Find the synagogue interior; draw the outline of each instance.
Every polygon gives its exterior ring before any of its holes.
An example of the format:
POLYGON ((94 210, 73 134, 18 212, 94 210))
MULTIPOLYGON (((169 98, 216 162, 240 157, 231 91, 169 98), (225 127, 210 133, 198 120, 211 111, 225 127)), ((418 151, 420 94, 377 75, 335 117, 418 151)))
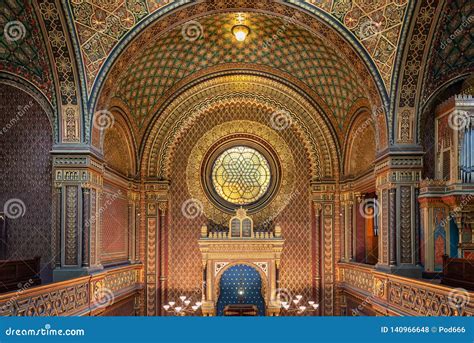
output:
POLYGON ((0 316, 472 316, 474 312, 474 1, 464 0, 92 0, 5 0, 0 5, 0 316))

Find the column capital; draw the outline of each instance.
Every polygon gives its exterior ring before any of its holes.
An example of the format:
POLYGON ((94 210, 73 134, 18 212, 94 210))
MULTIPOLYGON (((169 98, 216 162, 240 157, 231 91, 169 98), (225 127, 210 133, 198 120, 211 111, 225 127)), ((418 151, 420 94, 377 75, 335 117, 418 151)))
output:
POLYGON ((319 180, 317 181, 312 181, 310 187, 311 185, 311 197, 314 202, 330 202, 334 201, 337 190, 336 184, 334 180, 319 180))
POLYGON ((53 159, 54 185, 57 189, 65 185, 78 185, 84 188, 90 189, 91 188, 101 189, 103 186, 103 177, 105 170, 104 162, 92 154, 87 152, 68 155, 64 154, 64 152, 56 152, 52 151, 53 159))
POLYGON ((169 197, 169 192, 170 182, 166 180, 150 180, 145 182, 144 189, 147 202, 167 202, 169 197))
POLYGON ((386 173, 388 171, 394 172, 397 171, 401 172, 414 171, 421 171, 423 164, 423 152, 400 153, 402 152, 394 153, 396 152, 392 152, 384 155, 376 159, 374 172, 376 176, 386 173))

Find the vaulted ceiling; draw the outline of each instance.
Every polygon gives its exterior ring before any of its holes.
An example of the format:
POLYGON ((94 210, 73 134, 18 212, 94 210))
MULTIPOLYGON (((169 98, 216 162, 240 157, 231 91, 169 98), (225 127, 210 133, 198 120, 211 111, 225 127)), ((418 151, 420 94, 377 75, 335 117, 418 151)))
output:
MULTIPOLYGON (((171 8, 188 3, 202 3, 206 1, 199 1, 115 0, 100 1, 84 0, 71 0, 69 4, 80 45, 81 52, 87 77, 87 86, 90 91, 101 67, 112 51, 128 33, 134 30, 166 7, 165 11, 171 8)), ((387 87, 389 88, 403 24, 408 6, 408 0, 311 0, 307 1, 289 1, 292 5, 311 10, 318 9, 326 17, 344 27, 355 36, 358 42, 362 44, 371 56, 387 87)), ((242 8, 263 7, 266 1, 215 1, 215 9, 238 7, 242 8)))
POLYGON ((155 0, 8 0, 0 5, 0 71, 31 82, 49 101, 55 111, 54 123, 56 140, 61 136, 59 119, 62 109, 75 107, 82 123, 69 142, 90 142, 92 113, 113 103, 120 103, 129 116, 128 122, 135 135, 142 136, 155 112, 172 92, 206 74, 241 68, 271 75, 287 80, 310 96, 327 116, 337 134, 344 137, 357 107, 388 105, 384 110, 392 124, 388 125, 389 135, 393 136, 398 108, 409 107, 419 117, 418 102, 423 106, 436 91, 473 71, 473 3, 466 0, 316 0, 259 1, 239 0, 159 1, 155 0), (231 17, 234 12, 245 12, 253 31, 245 46, 233 43, 230 35, 231 17), (183 39, 181 29, 193 19, 203 27, 202 37, 191 44, 183 39), (6 40, 6 24, 20 22, 20 40, 6 40))
MULTIPOLYGON (((124 102, 127 112, 131 114, 133 126, 137 135, 141 134, 147 127, 163 97, 180 81, 197 74, 221 66, 231 69, 251 69, 262 72, 267 71, 272 74, 279 74, 284 78, 295 78, 303 83, 321 99, 320 104, 331 117, 335 127, 342 130, 345 126, 351 108, 357 100, 370 98, 370 93, 364 81, 363 67, 358 71, 350 61, 350 56, 346 56, 343 46, 339 49, 329 41, 280 18, 253 13, 246 15, 247 24, 253 30, 245 43, 237 43, 231 32, 235 14, 224 13, 197 19, 202 28, 202 36, 193 42, 183 37, 183 26, 179 26, 169 32, 153 32, 148 39, 135 41, 129 48, 133 53, 126 53, 119 59, 116 69, 120 73, 110 79, 110 97, 117 97, 124 102), (279 37, 264 45, 266 41, 280 28, 282 32, 279 37)), ((109 84, 105 91, 109 93, 109 84)))

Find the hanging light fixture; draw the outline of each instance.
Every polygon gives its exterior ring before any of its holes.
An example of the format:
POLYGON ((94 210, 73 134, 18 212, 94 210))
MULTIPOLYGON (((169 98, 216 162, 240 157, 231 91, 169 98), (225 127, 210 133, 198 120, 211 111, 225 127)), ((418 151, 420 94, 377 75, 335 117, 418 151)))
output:
POLYGON ((244 24, 245 20, 245 17, 243 13, 237 13, 235 19, 237 24, 233 26, 231 31, 237 41, 241 42, 245 41, 250 32, 250 28, 244 24))
POLYGON ((237 41, 241 42, 245 41, 245 40, 250 32, 250 28, 245 25, 235 25, 234 27, 233 25, 232 32, 233 34, 237 40, 237 41))

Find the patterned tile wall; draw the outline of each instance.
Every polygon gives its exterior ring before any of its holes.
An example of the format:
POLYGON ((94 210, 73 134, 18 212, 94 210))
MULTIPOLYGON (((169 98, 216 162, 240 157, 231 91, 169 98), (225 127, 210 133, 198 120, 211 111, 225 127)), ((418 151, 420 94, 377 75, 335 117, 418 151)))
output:
POLYGON ((10 86, 0 84, 0 107, 2 111, 0 118, 0 157, 1 165, 0 190, 0 212, 9 212, 12 216, 7 220, 8 232, 8 259, 16 260, 33 258, 41 255, 42 282, 50 281, 52 260, 51 251, 51 239, 52 167, 50 153, 52 145, 52 129, 46 114, 35 100, 22 91, 10 86), (5 211, 6 207, 11 209, 5 211))
MULTIPOLYGON (((200 227, 207 222, 204 215, 194 219, 189 219, 183 216, 181 209, 182 204, 190 197, 186 183, 185 171, 190 152, 197 141, 205 132, 215 126, 231 120, 253 120, 268 126, 271 113, 256 112, 254 107, 235 104, 225 111, 212 112, 198 120, 194 126, 190 129, 179 144, 172 162, 172 173, 173 177, 170 190, 170 217, 169 240, 170 253, 168 264, 169 271, 168 280, 169 291, 168 298, 176 298, 182 293, 187 294, 200 293, 202 280, 201 263, 201 254, 198 247, 197 241, 200 236, 200 227)), ((311 295, 311 235, 309 189, 309 165, 303 145, 293 131, 289 130, 279 131, 293 152, 296 170, 300 173, 296 182, 294 195, 286 208, 274 220, 281 225, 284 237, 286 241, 281 261, 280 286, 308 297, 311 295)))

